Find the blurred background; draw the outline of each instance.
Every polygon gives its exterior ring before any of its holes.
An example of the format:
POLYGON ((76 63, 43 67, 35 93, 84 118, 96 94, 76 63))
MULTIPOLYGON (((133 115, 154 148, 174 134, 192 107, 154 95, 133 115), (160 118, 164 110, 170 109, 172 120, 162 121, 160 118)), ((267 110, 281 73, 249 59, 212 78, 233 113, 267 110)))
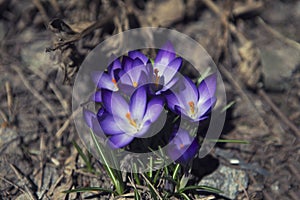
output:
POLYGON ((194 174, 197 180, 225 191, 224 197, 215 197, 215 199, 299 199, 300 175, 299 143, 300 129, 300 2, 295 0, 160 0, 88 0, 84 1, 78 0, 0 0, 0 163, 0 199, 82 199, 86 197, 98 199, 109 199, 108 195, 93 193, 81 193, 68 195, 60 192, 77 187, 92 186, 111 187, 110 181, 107 175, 101 172, 101 166, 92 158, 92 163, 98 168, 100 176, 83 171, 84 163, 73 146, 71 141, 75 141, 84 148, 77 135, 72 119, 76 113, 71 112, 72 85, 82 62, 89 52, 101 42, 112 35, 134 28, 145 27, 163 27, 173 29, 186 34, 194 39, 204 47, 217 65, 225 84, 229 106, 222 138, 246 140, 251 144, 225 144, 217 146, 210 156, 218 162, 217 168, 205 164, 205 160, 200 163, 194 162, 194 174))

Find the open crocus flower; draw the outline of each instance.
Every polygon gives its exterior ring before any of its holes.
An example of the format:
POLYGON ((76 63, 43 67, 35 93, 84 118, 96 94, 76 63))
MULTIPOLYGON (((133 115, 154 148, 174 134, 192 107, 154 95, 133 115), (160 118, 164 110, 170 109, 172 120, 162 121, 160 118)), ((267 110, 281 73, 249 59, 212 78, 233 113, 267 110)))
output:
POLYGON ((122 65, 123 69, 119 74, 120 79, 119 80, 118 84, 120 89, 123 93, 127 94, 130 96, 136 88, 143 85, 148 84, 148 70, 150 63, 146 63, 148 62, 148 58, 145 56, 144 58, 142 53, 136 52, 129 52, 130 57, 124 56, 123 59, 122 65))
POLYGON ((167 151, 168 156, 173 160, 181 164, 188 164, 189 161, 195 156, 198 151, 200 146, 197 140, 189 135, 188 131, 185 130, 180 128, 168 146, 167 151))
POLYGON ((177 80, 176 74, 178 71, 182 63, 182 58, 178 57, 176 57, 175 51, 171 43, 169 42, 159 50, 157 55, 154 61, 154 65, 151 69, 149 73, 152 75, 152 81, 153 85, 152 89, 154 93, 158 95, 165 91, 169 89, 175 84, 178 79, 177 80))
POLYGON ((95 92, 92 98, 94 101, 98 102, 102 102, 102 98, 101 91, 102 89, 106 89, 112 91, 118 91, 119 89, 118 82, 119 78, 119 74, 122 69, 119 59, 115 59, 112 63, 107 69, 107 72, 96 72, 93 74, 92 75, 93 80, 97 86, 97 87, 99 90, 95 92))
POLYGON ((191 121, 196 122, 207 118, 207 114, 211 109, 214 105, 216 101, 215 94, 217 77, 215 73, 205 78, 199 85, 197 89, 196 85, 188 78, 183 78, 179 83, 185 88, 174 93, 169 92, 166 96, 169 108, 174 112, 178 114, 181 114, 186 117, 190 119, 191 121))
POLYGON ((156 97, 147 102, 147 96, 146 89, 143 85, 134 92, 130 99, 129 103, 117 92, 107 91, 109 90, 103 90, 102 93, 103 104, 106 109, 107 113, 102 116, 104 116, 100 121, 100 125, 105 134, 110 135, 109 139, 112 147, 115 148, 121 148, 125 146, 131 142, 135 137, 140 137, 147 133, 153 122, 155 122, 160 115, 163 109, 163 102, 162 98, 156 97))

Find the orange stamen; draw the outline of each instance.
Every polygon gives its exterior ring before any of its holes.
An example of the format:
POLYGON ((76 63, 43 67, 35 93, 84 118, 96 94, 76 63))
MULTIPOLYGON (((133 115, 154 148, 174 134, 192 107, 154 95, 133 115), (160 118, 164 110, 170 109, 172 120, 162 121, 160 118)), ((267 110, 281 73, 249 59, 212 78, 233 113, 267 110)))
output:
POLYGON ((192 102, 188 102, 190 109, 191 113, 194 114, 195 112, 195 106, 194 102, 190 101, 192 102))
POLYGON ((179 146, 181 150, 182 149, 184 148, 184 144, 180 144, 179 146))
POLYGON ((113 84, 114 84, 117 89, 118 87, 116 79, 112 78, 112 80, 111 80, 113 84))
POLYGON ((137 125, 135 121, 131 118, 131 115, 129 111, 128 113, 125 114, 127 115, 125 115, 129 122, 132 126, 137 127, 137 125))

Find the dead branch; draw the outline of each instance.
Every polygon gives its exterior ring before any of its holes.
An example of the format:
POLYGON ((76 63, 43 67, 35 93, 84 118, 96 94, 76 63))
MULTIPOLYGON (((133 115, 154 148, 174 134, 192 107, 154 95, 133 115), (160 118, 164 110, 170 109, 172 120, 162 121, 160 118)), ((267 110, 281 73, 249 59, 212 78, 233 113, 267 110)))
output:
POLYGON ((43 104, 44 104, 47 109, 48 109, 54 116, 56 112, 52 105, 48 103, 48 101, 36 90, 34 88, 25 77, 25 76, 20 68, 14 64, 11 65, 11 66, 14 71, 17 72, 17 73, 24 84, 24 85, 39 101, 43 104))
POLYGON ((77 33, 69 38, 69 39, 58 42, 53 45, 55 46, 51 48, 51 47, 46 49, 46 52, 54 51, 58 49, 62 48, 62 47, 75 42, 83 38, 91 33, 95 30, 101 27, 108 22, 113 19, 113 17, 117 15, 117 10, 112 10, 114 11, 108 12, 109 14, 104 17, 98 21, 97 21, 79 33, 77 33))

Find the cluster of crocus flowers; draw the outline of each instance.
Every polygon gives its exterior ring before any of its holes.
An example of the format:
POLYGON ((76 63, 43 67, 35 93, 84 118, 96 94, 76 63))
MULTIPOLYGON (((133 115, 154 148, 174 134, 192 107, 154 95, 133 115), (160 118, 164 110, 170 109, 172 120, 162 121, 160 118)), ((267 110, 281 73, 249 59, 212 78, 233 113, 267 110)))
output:
MULTIPOLYGON (((136 138, 142 138, 148 135, 149 131, 164 110, 174 113, 186 119, 191 123, 197 123, 206 118, 216 102, 215 94, 216 86, 216 74, 213 74, 204 79, 198 86, 188 77, 183 76, 179 73, 182 63, 182 58, 177 57, 173 47, 171 43, 168 43, 158 51, 156 58, 152 60, 139 51, 130 51, 127 56, 123 56, 122 60, 117 58, 109 65, 106 71, 102 72, 95 72, 92 77, 97 87, 97 90, 92 97, 92 100, 101 105, 100 109, 95 113, 85 109, 83 113, 85 121, 89 128, 96 134, 102 138, 107 138, 107 141, 112 148, 122 148, 126 147, 136 138)), ((170 139, 170 144, 167 152, 170 158, 176 160, 180 163, 188 162, 198 152, 199 145, 197 138, 191 136, 188 129, 179 128, 170 139)))

